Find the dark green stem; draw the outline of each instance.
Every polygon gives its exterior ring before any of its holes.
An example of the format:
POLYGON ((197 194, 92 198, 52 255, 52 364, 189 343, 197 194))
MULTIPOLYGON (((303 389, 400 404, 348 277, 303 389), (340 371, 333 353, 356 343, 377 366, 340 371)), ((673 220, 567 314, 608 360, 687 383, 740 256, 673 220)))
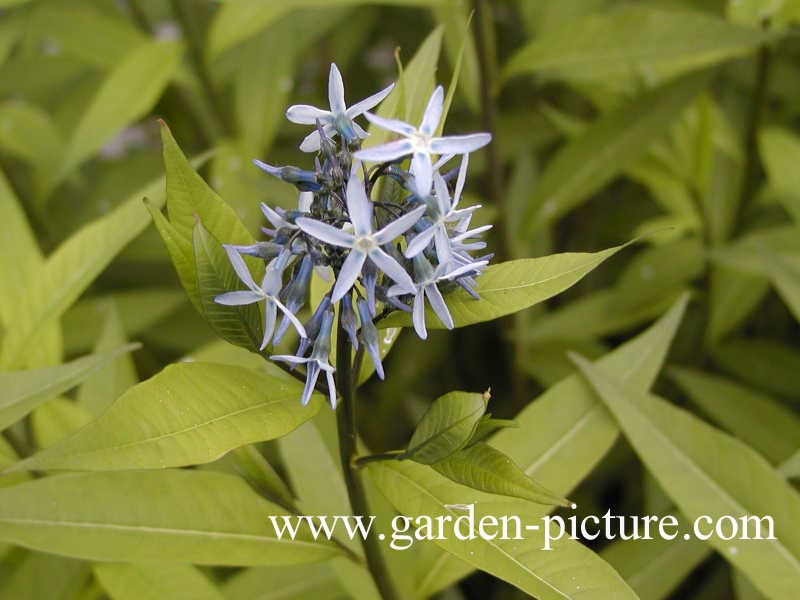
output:
POLYGON ((748 207, 752 202, 759 183, 758 142, 758 134, 762 121, 768 94, 769 75, 772 59, 772 51, 769 46, 764 45, 759 49, 756 60, 755 86, 751 101, 745 134, 745 152, 739 212, 740 217, 743 217, 748 207))
MULTIPOLYGON (((340 457, 343 474, 353 514, 368 519, 370 514, 362 476, 355 464, 357 453, 357 432, 355 382, 351 349, 347 335, 342 323, 341 314, 337 326, 336 367, 336 382, 340 398, 340 404, 337 410, 337 419, 340 457)), ((375 535, 369 535, 362 540, 367 566, 383 600, 398 600, 399 596, 392 582, 375 535)))
POLYGON ((356 467, 360 468, 369 463, 374 462, 392 460, 396 460, 406 452, 402 450, 395 450, 386 452, 356 457, 353 462, 356 467))
POLYGON ((207 68, 203 52, 204 44, 201 33, 191 11, 185 5, 183 0, 169 0, 172 10, 188 43, 189 56, 200 84, 217 121, 217 125, 225 134, 230 135, 234 133, 222 100, 213 84, 210 74, 207 68))

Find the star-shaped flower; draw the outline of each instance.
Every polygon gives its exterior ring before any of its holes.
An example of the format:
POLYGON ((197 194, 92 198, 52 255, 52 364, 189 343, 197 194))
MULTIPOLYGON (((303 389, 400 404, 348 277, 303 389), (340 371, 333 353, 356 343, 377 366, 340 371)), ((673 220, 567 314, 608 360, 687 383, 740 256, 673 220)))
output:
POLYGON ((333 309, 326 309, 323 314, 319 332, 316 338, 310 357, 305 358, 292 355, 274 355, 269 358, 273 360, 282 361, 293 365, 304 364, 306 368, 306 381, 301 400, 302 405, 307 405, 314 390, 320 373, 325 371, 327 382, 331 407, 335 410, 337 402, 334 374, 335 368, 329 363, 331 329, 334 316, 333 309))
POLYGON ((425 210, 423 205, 391 222, 378 231, 373 231, 373 206, 366 194, 364 184, 358 177, 359 163, 354 162, 347 185, 346 200, 350 221, 354 227, 352 233, 310 218, 300 217, 295 222, 302 231, 328 244, 351 249, 342 265, 334 286, 331 299, 334 303, 340 300, 352 287, 360 275, 367 257, 403 289, 409 292, 414 289, 411 277, 397 261, 381 248, 411 228, 419 219, 425 210))
POLYGON ((265 300, 265 320, 264 333, 260 349, 264 349, 269 343, 272 338, 275 328, 278 308, 287 317, 302 338, 307 337, 304 327, 296 317, 278 298, 282 285, 282 275, 292 255, 288 252, 283 252, 268 264, 264 277, 260 286, 255 283, 250 272, 241 255, 233 247, 226 245, 224 247, 230 261, 238 277, 250 289, 227 292, 216 297, 214 301, 220 304, 234 306, 249 304, 265 300))
MULTIPOLYGON (((308 105, 291 105, 286 112, 286 116, 289 121, 300 124, 314 125, 319 120, 325 134, 329 137, 333 137, 337 132, 349 141, 367 137, 367 133, 352 120, 378 105, 394 88, 394 83, 348 108, 345 103, 343 79, 335 63, 330 66, 328 94, 329 98, 330 110, 326 110, 308 105)), ((320 149, 320 133, 315 130, 302 141, 300 149, 306 152, 314 152, 320 149)))
POLYGON ((452 258, 452 251, 447 224, 461 222, 481 206, 477 205, 462 209, 457 208, 460 201, 464 185, 468 163, 468 154, 464 154, 457 178, 454 194, 451 198, 444 178, 438 173, 434 172, 433 179, 435 194, 435 202, 429 207, 428 214, 432 213, 430 220, 430 226, 423 230, 410 241, 404 253, 406 257, 412 258, 425 250, 433 239, 434 240, 439 264, 447 264, 452 258))
POLYGON ((369 121, 387 130, 400 134, 404 138, 353 153, 356 159, 377 162, 389 162, 412 154, 411 171, 414 176, 415 193, 422 198, 430 193, 434 171, 431 156, 442 154, 464 154, 479 149, 490 142, 492 136, 487 133, 440 137, 433 137, 442 117, 444 92, 442 86, 437 86, 429 99, 420 126, 416 127, 399 120, 383 118, 368 112, 364 114, 369 121))
MULTIPOLYGON (((414 285, 413 317, 412 317, 414 328, 418 336, 423 339, 427 339, 427 331, 425 319, 425 298, 429 302, 434 312, 445 327, 451 330, 454 326, 454 322, 441 293, 437 286, 437 281, 450 280, 485 266, 485 262, 472 263, 454 268, 447 264, 439 265, 434 269, 430 263, 424 255, 420 254, 414 258, 414 268, 417 281, 414 285)), ((387 293, 391 296, 404 295, 406 291, 397 286, 393 286, 387 293)))

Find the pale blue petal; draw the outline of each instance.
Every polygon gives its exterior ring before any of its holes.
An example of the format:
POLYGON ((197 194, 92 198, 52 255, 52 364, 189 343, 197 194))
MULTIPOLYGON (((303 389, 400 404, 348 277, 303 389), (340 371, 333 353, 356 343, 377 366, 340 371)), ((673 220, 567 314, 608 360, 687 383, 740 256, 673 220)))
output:
POLYGON ((336 115, 345 113, 347 109, 344 94, 344 86, 341 74, 335 63, 331 63, 329 75, 328 93, 331 112, 336 115))
POLYGON ((277 306, 289 320, 296 330, 298 334, 301 338, 306 338, 307 336, 305 329, 301 322, 297 318, 287 307, 276 298, 274 298, 273 301, 277 306))
POLYGON ((299 147, 302 152, 317 152, 320 148, 321 144, 321 140, 320 136, 319 131, 315 129, 315 130, 308 134, 302 141, 299 147))
POLYGON ((421 232, 410 241, 404 253, 407 258, 412 258, 425 250, 429 245, 436 231, 436 226, 432 225, 421 232))
POLYGON ((360 163, 354 161, 348 181, 346 192, 346 200, 349 216, 356 235, 360 236, 369 235, 372 231, 372 221, 373 211, 372 204, 366 194, 364 183, 358 176, 358 172, 360 168, 360 163))
POLYGON ((326 373, 326 378, 328 386, 329 400, 332 409, 336 410, 337 402, 337 395, 335 381, 333 373, 333 369, 331 366, 331 370, 325 369, 326 373))
POLYGON ((277 308, 273 300, 267 300, 265 307, 265 320, 264 333, 260 349, 264 350, 271 340, 275 329, 277 314, 277 308))
POLYGON ((408 139, 400 139, 370 148, 360 150, 354 153, 353 157, 359 160, 375 162, 386 162, 396 160, 412 154, 413 144, 408 139))
POLYGON ((391 92, 394 87, 394 82, 382 90, 362 100, 348 108, 345 114, 351 119, 361 115, 376 106, 391 92))
POLYGON ((251 304, 259 301, 263 298, 263 294, 257 293, 253 291, 243 291, 233 291, 224 293, 215 297, 214 301, 219 304, 231 306, 235 306, 251 304))
POLYGON ((387 244, 408 230, 416 224, 425 212, 426 206, 420 206, 389 223, 373 235, 373 239, 380 245, 387 244))
POLYGON ((366 258, 365 254, 356 250, 352 250, 344 262, 337 277, 336 283, 333 289, 331 300, 334 303, 340 300, 352 287, 360 275, 362 267, 366 258))
POLYGON ((414 328, 418 336, 422 339, 426 339, 427 337, 425 318, 424 293, 423 288, 422 287, 415 295, 413 306, 413 322, 414 328))
POLYGON ((451 242, 447 235, 446 230, 441 226, 436 227, 435 244, 437 254, 437 258, 440 264, 446 264, 450 262, 452 258, 451 242))
POLYGON ((370 258, 375 264, 382 271, 398 284, 406 288, 408 293, 413 293, 415 289, 414 283, 410 276, 402 266, 392 257, 380 248, 375 248, 369 254, 370 258))
POLYGON ((416 129, 415 127, 403 121, 385 118, 369 112, 365 112, 364 116, 372 123, 383 129, 407 136, 415 133, 416 129))
POLYGON ((281 168, 276 166, 271 165, 257 159, 254 159, 253 162, 257 167, 263 170, 273 176, 280 178, 281 176, 281 168))
POLYGON ((438 172, 434 172, 433 179, 435 194, 440 215, 446 215, 449 213, 451 206, 451 201, 446 181, 444 179, 438 172))
POLYGON ((309 105, 299 104, 290 106, 286 111, 286 118, 293 123, 315 125, 317 118, 324 124, 332 118, 331 112, 309 105))
POLYGON ((262 212, 269 222, 277 229, 284 227, 294 227, 286 221, 279 213, 269 206, 262 202, 260 205, 262 212))
POLYGON ((425 293, 432 308, 435 313, 444 326, 449 329, 453 329, 454 323, 444 300, 436 284, 429 284, 425 286, 425 293))
POLYGON ((326 243, 347 248, 352 247, 355 239, 352 234, 317 220, 305 217, 296 218, 296 223, 299 228, 306 233, 326 243))
POLYGON ((431 139, 429 146, 432 152, 438 154, 456 153, 461 154, 474 151, 488 144, 491 140, 491 135, 487 133, 478 133, 472 134, 455 136, 439 137, 431 139))
POLYGON ((307 363, 306 380, 303 393, 301 397, 301 404, 304 406, 308 404, 312 395, 315 390, 316 383, 320 372, 320 368, 316 361, 311 361, 307 363))
POLYGON ((461 166, 460 167, 452 201, 451 209, 455 209, 460 201, 465 182, 469 159, 469 154, 465 153, 462 158, 461 166))
POLYGON ((414 176, 414 185, 417 195, 421 197, 425 197, 429 195, 431 190, 432 184, 433 172, 430 155, 426 152, 415 152, 411 162, 411 172, 414 176))
POLYGON ((432 136, 435 132, 441 119, 443 108, 443 102, 444 94, 442 86, 437 86, 431 96, 425 109, 419 130, 426 136, 432 136))
POLYGON ((230 262, 240 280, 253 292, 260 293, 260 288, 255 282, 242 256, 231 246, 227 245, 223 245, 230 262))

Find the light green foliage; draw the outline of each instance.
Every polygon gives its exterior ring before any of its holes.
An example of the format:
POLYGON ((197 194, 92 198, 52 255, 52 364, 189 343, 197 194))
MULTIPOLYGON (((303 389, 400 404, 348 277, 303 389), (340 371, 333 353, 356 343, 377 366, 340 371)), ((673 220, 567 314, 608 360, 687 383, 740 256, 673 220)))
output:
MULTIPOLYGON (((0 600, 295 600, 472 598, 756 600, 794 599, 800 586, 800 182, 798 0, 296 0, 169 0, 0 0, 0 600), (387 376, 380 382, 369 356, 354 351, 355 419, 329 409, 323 384, 302 407, 304 364, 291 369, 268 358, 297 352, 296 331, 262 350, 264 305, 222 306, 214 298, 244 288, 222 245, 261 242, 269 225, 258 203, 293 211, 299 190, 253 166, 252 159, 313 170, 316 155, 297 148, 312 126, 286 122, 286 108, 294 103, 328 108, 328 72, 333 61, 343 74, 347 106, 395 82, 394 90, 372 112, 418 125, 435 85, 446 91, 436 137, 489 131, 493 142, 472 154, 459 209, 481 203, 468 227, 493 226, 472 256, 488 255, 488 267, 474 279, 478 300, 452 281, 438 283, 456 328, 448 332, 426 302, 427 340, 415 338, 410 312, 384 311, 387 289, 378 289, 378 350, 387 376), (675 540, 560 539, 547 542, 543 528, 523 530, 521 539, 457 539, 452 529, 436 540, 437 519, 464 519, 472 510, 476 520, 509 517, 540 527, 545 516, 672 515, 680 525, 675 540), (350 537, 339 520, 330 541, 301 523, 297 539, 279 539, 269 517, 354 515, 376 516, 368 540, 350 537), (775 540, 684 537, 699 516, 774 518, 775 540), (429 517, 408 527, 414 545, 403 551, 391 549, 392 520, 429 517)), ((408 196, 396 183, 409 162, 398 161, 382 176, 369 161, 376 224, 390 221, 408 196)), ((333 255, 315 270, 298 318, 305 326, 342 263, 333 255)), ((399 138, 359 115, 365 149, 399 138)), ((459 156, 440 167, 454 193, 459 156)), ((265 261, 244 256, 255 282, 261 283, 265 261)), ((419 223, 390 250, 399 260, 419 223)), ((295 229, 294 252, 307 252, 306 234, 295 229)), ((330 362, 337 363, 335 325, 330 362)))

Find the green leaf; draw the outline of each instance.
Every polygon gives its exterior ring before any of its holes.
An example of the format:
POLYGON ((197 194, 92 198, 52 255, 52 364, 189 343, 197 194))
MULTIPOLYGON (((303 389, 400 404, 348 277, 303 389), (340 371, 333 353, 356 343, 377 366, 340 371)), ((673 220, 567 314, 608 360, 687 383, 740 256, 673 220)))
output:
POLYGON ((155 103, 179 66, 183 50, 182 45, 176 42, 150 42, 139 46, 111 71, 89 103, 75 127, 67 146, 66 154, 54 175, 53 184, 57 183, 98 150, 115 134, 124 127, 145 115, 155 103))
POLYGON ((194 227, 193 246, 197 284, 197 299, 203 316, 219 336, 231 343, 256 352, 261 345, 263 329, 261 317, 261 304, 257 303, 241 306, 226 306, 216 303, 215 298, 223 292, 244 288, 219 241, 212 237, 199 219, 194 227))
POLYGON ((135 289, 89 297, 78 302, 66 311, 62 319, 66 352, 81 352, 91 349, 102 332, 104 325, 102 317, 108 312, 111 305, 118 314, 122 331, 129 337, 137 336, 155 325, 186 302, 186 295, 180 288, 154 287, 139 287, 135 289))
POLYGON ((301 530, 295 539, 277 539, 268 517, 288 515, 283 509, 260 498, 237 477, 201 471, 166 470, 154 471, 69 474, 42 478, 0 490, 0 539, 30 548, 84 559, 101 561, 187 563, 223 565, 283 565, 318 561, 337 556, 340 551, 328 542, 314 541, 307 529, 301 530))
POLYGON ((722 426, 759 452, 773 464, 780 464, 800 448, 800 420, 793 411, 765 395, 722 377, 709 375, 694 369, 672 367, 668 372, 671 378, 686 392, 690 399, 722 426))
POLYGON ((588 197, 641 158, 644 153, 683 111, 700 91, 707 79, 704 73, 685 77, 645 93, 595 121, 579 136, 562 147, 546 167, 529 202, 524 228, 531 231, 556 220, 580 204, 588 197))
MULTIPOLYGON (((446 296, 446 302, 456 326, 460 327, 491 320, 520 311, 549 298, 572 286, 604 261, 626 246, 621 245, 594 253, 562 253, 536 258, 520 259, 489 266, 477 280, 477 290, 481 300, 476 300, 460 289, 446 296)), ((407 326, 411 325, 411 317, 406 313, 394 313, 378 324, 382 327, 407 326)), ((426 310, 426 323, 429 328, 444 328, 429 306, 426 310)))
MULTIPOLYGON (((78 391, 77 398, 78 404, 92 415, 97 415, 104 411, 112 402, 131 386, 135 385, 138 381, 135 364, 129 355, 123 355, 104 368, 92 375, 83 383, 78 391)), ((105 317, 101 333, 94 348, 94 353, 100 353, 128 343, 119 312, 111 300, 106 306, 105 317)))
MULTIPOLYGON (((501 431, 490 440, 491 445, 505 453, 529 475, 558 494, 569 494, 578 482, 587 476, 616 441, 619 429, 603 404, 578 374, 573 374, 550 388, 515 417, 520 427, 501 431)), ((663 363, 669 347, 684 314, 688 298, 685 294, 662 318, 640 335, 600 359, 597 363, 638 389, 645 390, 651 386, 663 363)), ((441 554, 432 560, 418 588, 419 595, 427 596, 445 588, 470 572, 471 568, 446 554, 441 554)))
POLYGON ((504 72, 506 77, 531 72, 554 78, 605 83, 616 81, 662 81, 673 76, 747 54, 761 44, 775 38, 775 34, 758 29, 735 26, 721 19, 687 11, 665 10, 660 8, 632 6, 602 14, 587 15, 544 32, 510 58, 504 72))
POLYGON ((762 257, 764 271, 769 277, 779 294, 799 323, 800 321, 800 263, 794 258, 789 258, 766 247, 762 247, 759 252, 762 257))
POLYGON ((254 567, 241 571, 225 581, 222 587, 226 600, 277 600, 283 598, 294 600, 340 600, 345 594, 334 573, 326 563, 317 565, 302 565, 283 567, 254 567))
POLYGON ((570 506, 571 502, 555 494, 530 478, 506 455, 484 442, 478 442, 454 453, 441 460, 431 464, 432 468, 449 479, 471 488, 498 495, 516 497, 540 504, 570 506))
POLYGON ((163 178, 158 178, 133 194, 114 210, 82 227, 59 246, 48 258, 16 300, 25 305, 25 318, 18 318, 1 342, 0 363, 4 369, 17 368, 38 350, 33 346, 37 337, 57 320, 75 301, 123 248, 149 225, 150 220, 141 202, 142 196, 151 196, 154 204, 159 205, 163 202, 163 178))
POLYGON ((483 417, 489 398, 489 393, 483 394, 460 392, 450 392, 434 401, 416 427, 406 450, 399 458, 410 459, 423 464, 431 464, 443 459, 464 447, 468 443, 475 431, 479 420, 483 417))
POLYGON ((780 129, 765 129, 758 135, 758 145, 761 152, 761 159, 767 172, 767 179, 770 185, 778 194, 778 198, 797 224, 800 225, 800 175, 797 171, 797 165, 800 160, 800 140, 787 131, 780 129))
POLYGON ((711 349, 710 354, 714 361, 726 371, 754 387, 785 398, 800 400, 800 353, 791 347, 769 339, 732 339, 711 349))
POLYGON ((656 396, 633 390, 609 376, 603 368, 595 366, 576 355, 574 359, 584 375, 614 415, 634 449, 665 491, 687 517, 693 520, 705 515, 716 522, 723 517, 740 518, 769 516, 774 522, 775 539, 754 539, 754 532, 749 539, 724 540, 714 534, 707 542, 727 560, 744 572, 761 591, 771 597, 791 597, 800 582, 800 497, 764 459, 744 444, 706 424, 689 413, 656 396))
MULTIPOLYGON (((544 541, 543 531, 526 531, 522 540, 487 540, 479 536, 465 543, 450 535, 435 539, 434 543, 448 553, 449 561, 454 556, 468 564, 461 567, 481 569, 542 600, 574 598, 605 600, 609 598, 636 599, 635 595, 616 572, 598 556, 578 542, 564 538, 552 544, 552 551, 542 551, 544 541)), ((515 515, 525 524, 538 522, 549 509, 526 500, 502 498, 464 487, 448 480, 429 467, 409 461, 370 463, 368 472, 386 498, 392 502, 399 512, 412 518, 422 514, 432 519, 466 517, 468 513, 457 508, 467 501, 471 503, 476 525, 486 516, 515 515)), ((422 596, 430 595, 431 589, 425 585, 425 591, 417 591, 422 596)), ((429 569, 441 568, 440 564, 429 564, 429 569)), ((467 525, 469 532, 477 528, 467 525)))
POLYGON ((710 281, 710 317, 706 336, 709 343, 716 343, 743 323, 761 302, 769 290, 769 284, 767 279, 761 276, 741 272, 722 266, 716 266, 711 270, 710 281))
POLYGON ((90 574, 88 565, 80 561, 52 555, 30 552, 25 554, 12 573, 5 577, 0 586, 0 597, 9 599, 32 600, 74 600, 81 589, 86 583, 90 574))
POLYGON ((122 354, 137 348, 138 344, 130 344, 105 353, 86 356, 58 366, 31 370, 0 373, 0 431, 22 418, 37 406, 55 396, 72 388, 85 379, 93 372, 109 363, 122 354))
POLYGON ((649 600, 660 600, 669 596, 703 560, 711 554, 711 549, 704 543, 697 539, 684 540, 683 535, 692 529, 685 521, 676 517, 679 524, 678 535, 673 541, 656 536, 651 539, 625 540, 617 540, 602 549, 601 556, 614 567, 640 597, 649 600))
MULTIPOLYGON (((461 96, 472 111, 478 112, 480 104, 480 77, 476 47, 472 33, 468 26, 468 7, 457 0, 446 0, 442 2, 432 3, 431 10, 437 22, 444 26, 444 45, 449 61, 454 67, 459 65, 458 89, 462 92, 461 96)), ((443 114, 447 114, 446 109, 443 114)))
POLYGON ((38 407, 32 413, 30 419, 30 426, 37 448, 46 448, 62 440, 91 421, 94 415, 84 408, 72 401, 62 397, 57 397, 38 407))
POLYGON ((172 564, 143 564, 99 563, 94 565, 92 570, 96 579, 112 600, 160 600, 168 598, 172 600, 225 600, 222 592, 202 573, 195 567, 190 565, 172 564))
POLYGON ((152 378, 131 388, 97 419, 59 444, 38 453, 14 466, 13 470, 30 469, 115 470, 162 468, 211 462, 232 449, 251 443, 272 439, 285 435, 313 416, 319 408, 318 398, 305 407, 299 403, 303 385, 290 378, 278 378, 247 368, 195 362, 172 364, 152 378))
POLYGON ((21 158, 36 166, 52 169, 54 162, 59 160, 64 150, 64 141, 61 133, 47 113, 34 105, 17 100, 11 100, 0 104, 0 149, 13 155, 21 158))

